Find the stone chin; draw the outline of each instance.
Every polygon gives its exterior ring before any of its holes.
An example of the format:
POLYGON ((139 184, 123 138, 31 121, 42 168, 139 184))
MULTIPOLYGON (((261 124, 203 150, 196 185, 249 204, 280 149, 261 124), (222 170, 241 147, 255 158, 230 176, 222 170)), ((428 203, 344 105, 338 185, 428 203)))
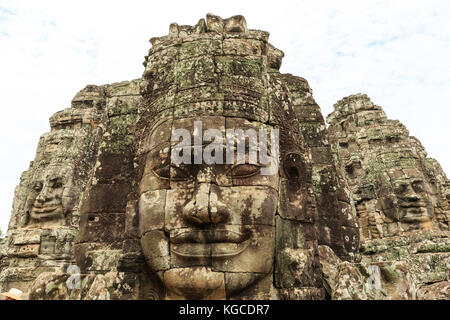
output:
MULTIPOLYGON (((185 229, 164 235, 158 244, 150 242, 156 238, 150 237, 146 240, 141 239, 141 245, 150 271, 157 274, 167 290, 166 299, 224 299, 231 298, 251 287, 266 277, 272 277, 274 248, 268 250, 272 252, 270 264, 265 261, 257 261, 263 258, 253 242, 258 242, 258 236, 252 238, 252 233, 241 229, 238 230, 232 226, 227 226, 227 229, 185 229), (174 261, 177 265, 163 271, 161 265, 165 251, 168 247, 168 266, 174 261), (247 272, 247 264, 258 264, 258 272, 247 272), (229 265, 234 265, 238 270, 227 270, 229 265)), ((155 232, 162 234, 159 230, 155 232)))
POLYGON ((266 274, 246 273, 232 273, 232 280, 228 279, 226 273, 213 271, 212 267, 198 266, 199 267, 176 268, 168 270, 164 273, 163 280, 166 290, 166 300, 177 299, 214 300, 229 299, 255 284, 268 276, 272 276, 271 272, 266 274))
POLYGON ((167 290, 167 294, 166 299, 226 299, 225 285, 225 281, 223 273, 215 272, 209 267, 191 267, 189 268, 177 268, 169 270, 164 273, 164 283, 167 290))

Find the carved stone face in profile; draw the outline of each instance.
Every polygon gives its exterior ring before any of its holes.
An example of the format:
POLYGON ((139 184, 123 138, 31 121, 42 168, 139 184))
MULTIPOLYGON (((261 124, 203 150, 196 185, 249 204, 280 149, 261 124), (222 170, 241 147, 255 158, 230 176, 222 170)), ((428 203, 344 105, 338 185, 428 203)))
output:
POLYGON ((424 228, 431 226, 430 222, 433 217, 433 206, 430 195, 430 187, 423 174, 418 168, 396 168, 389 171, 388 175, 390 179, 390 184, 392 192, 386 195, 388 188, 382 188, 383 193, 380 199, 381 207, 385 214, 393 220, 412 224, 416 224, 424 228))
POLYGON ((64 209, 63 198, 64 190, 67 185, 66 176, 66 168, 63 166, 48 166, 50 167, 43 168, 36 172, 32 181, 31 186, 26 202, 26 209, 30 219, 29 224, 44 223, 51 221, 58 221, 64 218, 64 209))
MULTIPOLYGON (((145 167, 140 185, 139 217, 142 248, 150 270, 159 274, 167 290, 166 298, 221 299, 231 296, 266 278, 269 287, 272 283, 272 274, 274 262, 275 238, 275 215, 277 210, 279 177, 277 168, 271 175, 261 174, 261 169, 267 165, 245 163, 237 164, 237 156, 234 151, 234 162, 222 164, 207 164, 204 157, 212 145, 204 145, 199 148, 203 151, 203 160, 195 161, 195 147, 191 153, 193 160, 191 164, 174 164, 171 160, 171 154, 182 151, 169 140, 171 133, 170 128, 185 128, 194 135, 193 121, 202 121, 203 131, 212 128, 224 133, 226 129, 253 129, 257 132, 263 125, 240 118, 227 118, 215 116, 183 119, 163 122, 150 135, 145 167), (155 141, 162 142, 158 146, 155 141)), ((216 144, 216 155, 223 150, 223 156, 227 157, 224 144, 216 144)))

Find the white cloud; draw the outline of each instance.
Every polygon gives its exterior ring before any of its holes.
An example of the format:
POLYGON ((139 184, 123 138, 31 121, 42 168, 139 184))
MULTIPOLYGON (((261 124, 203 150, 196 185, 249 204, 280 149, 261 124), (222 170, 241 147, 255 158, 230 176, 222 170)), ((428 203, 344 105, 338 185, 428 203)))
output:
POLYGON ((20 175, 34 156, 39 136, 49 130, 48 119, 54 112, 70 106, 70 101, 76 92, 88 84, 101 84, 141 77, 143 69, 142 61, 150 46, 147 40, 151 37, 167 34, 169 23, 194 24, 209 12, 225 17, 243 13, 250 28, 270 31, 272 43, 286 53, 282 70, 308 79, 325 117, 332 109, 332 105, 340 98, 356 92, 367 93, 375 103, 383 107, 390 118, 401 120, 415 136, 419 138, 431 156, 436 158, 446 171, 450 173, 450 151, 447 147, 450 92, 450 26, 447 21, 450 5, 449 1, 255 1, 229 0, 224 2, 202 1, 39 1, 1 0, 0 5, 0 81, 3 124, 0 128, 2 157, 0 165, 1 178, 0 227, 5 233, 10 213, 14 187, 18 184, 20 175))

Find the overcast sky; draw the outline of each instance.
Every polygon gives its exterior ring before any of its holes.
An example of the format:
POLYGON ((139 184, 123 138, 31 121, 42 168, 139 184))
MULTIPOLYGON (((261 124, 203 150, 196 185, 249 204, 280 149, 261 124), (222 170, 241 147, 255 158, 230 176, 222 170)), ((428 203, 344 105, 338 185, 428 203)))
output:
POLYGON ((345 96, 356 93, 367 93, 374 103, 383 107, 389 118, 401 120, 413 135, 419 138, 430 156, 438 160, 446 172, 450 174, 449 126, 450 104, 450 1, 436 1, 254 1, 233 0, 219 1, 95 1, 41 1, 0 0, 0 98, 1 110, 0 143, 2 154, 0 161, 0 227, 5 234, 11 210, 14 190, 21 174, 33 160, 40 135, 49 130, 48 118, 57 111, 69 107, 72 97, 87 84, 104 84, 141 77, 143 70, 142 62, 150 47, 149 37, 167 35, 170 22, 193 25, 208 12, 225 17, 240 14, 245 16, 249 28, 270 31, 270 42, 285 52, 281 71, 307 78, 325 117, 331 111, 335 102, 345 96))

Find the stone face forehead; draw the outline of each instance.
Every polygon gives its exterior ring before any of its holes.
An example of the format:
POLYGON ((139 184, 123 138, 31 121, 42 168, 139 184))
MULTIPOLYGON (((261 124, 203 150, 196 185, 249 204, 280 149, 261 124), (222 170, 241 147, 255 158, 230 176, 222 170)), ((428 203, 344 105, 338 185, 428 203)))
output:
POLYGON ((416 168, 411 168, 395 167, 397 168, 393 168, 389 169, 388 174, 392 181, 406 181, 411 179, 415 180, 419 179, 420 180, 424 179, 424 175, 422 171, 420 169, 416 168))
POLYGON ((47 166, 43 166, 37 167, 34 169, 33 176, 33 180, 41 180, 41 181, 54 179, 57 178, 64 178, 69 175, 72 169, 74 169, 68 164, 62 163, 60 164, 52 164, 47 166))
POLYGON ((230 143, 238 144, 237 138, 242 137, 247 138, 253 135, 260 141, 260 134, 267 138, 267 147, 270 149, 274 127, 269 125, 254 121, 250 121, 244 118, 228 118, 220 116, 202 116, 204 117, 186 118, 174 120, 168 119, 164 119, 153 126, 148 135, 140 144, 138 154, 143 154, 157 148, 162 149, 166 149, 170 146, 181 146, 181 139, 172 139, 172 134, 177 132, 177 130, 186 130, 191 139, 191 145, 195 143, 194 138, 198 136, 204 145, 213 142, 214 138, 210 140, 205 135, 209 130, 211 134, 222 136, 224 145, 228 136, 230 143))

